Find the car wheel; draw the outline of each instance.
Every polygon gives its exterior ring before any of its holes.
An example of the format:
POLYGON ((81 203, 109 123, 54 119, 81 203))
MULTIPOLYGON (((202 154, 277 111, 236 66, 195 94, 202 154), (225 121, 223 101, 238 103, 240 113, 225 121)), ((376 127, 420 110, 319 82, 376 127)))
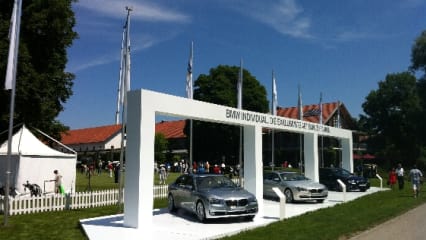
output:
POLYGON ((324 201, 324 199, 317 199, 316 201, 319 203, 323 203, 324 201))
POLYGON ((176 208, 173 196, 172 194, 169 194, 168 199, 168 208, 169 212, 173 212, 176 211, 176 208))
POLYGON ((364 192, 368 189, 364 188, 360 188, 361 193, 362 192, 364 192))
POLYGON ((293 194, 291 190, 289 189, 285 189, 284 194, 286 197, 286 202, 289 203, 293 202, 294 198, 293 200, 293 194))
POLYGON ((253 220, 255 216, 256 215, 251 215, 249 216, 245 216, 245 220, 249 221, 253 221, 253 220))
POLYGON ((206 220, 205 208, 203 203, 201 202, 203 201, 198 201, 196 207, 196 213, 197 217, 200 222, 205 222, 206 220))

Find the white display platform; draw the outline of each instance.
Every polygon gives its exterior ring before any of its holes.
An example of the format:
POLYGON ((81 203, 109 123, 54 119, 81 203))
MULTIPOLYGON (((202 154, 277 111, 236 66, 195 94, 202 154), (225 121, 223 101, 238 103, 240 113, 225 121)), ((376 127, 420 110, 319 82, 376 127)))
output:
MULTIPOLYGON (((123 227, 123 214, 81 220, 80 222, 87 236, 92 240, 100 239, 105 240, 115 240, 146 239, 167 240, 171 239, 176 240, 214 239, 230 235, 234 235, 246 230, 255 228, 266 225, 279 220, 279 203, 267 200, 263 200, 264 208, 264 216, 257 216, 253 221, 249 222, 244 221, 216 220, 204 224, 198 222, 195 216, 183 210, 179 210, 174 214, 170 214, 167 209, 157 209, 153 211, 153 222, 150 229, 144 229, 142 225, 139 229, 123 227)), ((285 214, 285 218, 289 218, 303 214, 307 212, 314 211, 322 208, 331 207, 337 204, 342 203, 344 198, 343 193, 331 191, 327 200, 322 203, 304 203, 286 204, 285 214)), ((372 187, 367 192, 347 192, 345 197, 347 202, 357 198, 383 190, 389 190, 385 188, 381 189, 376 187, 372 187)))

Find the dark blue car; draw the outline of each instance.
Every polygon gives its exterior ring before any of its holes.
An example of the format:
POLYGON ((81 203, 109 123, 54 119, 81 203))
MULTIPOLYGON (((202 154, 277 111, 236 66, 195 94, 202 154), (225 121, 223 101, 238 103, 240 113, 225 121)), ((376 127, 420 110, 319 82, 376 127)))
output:
POLYGON ((368 179, 360 176, 356 176, 347 170, 342 168, 330 168, 320 168, 319 173, 320 183, 324 184, 330 190, 342 191, 342 187, 340 185, 337 181, 339 178, 346 186, 346 191, 356 191, 358 190, 364 192, 371 187, 368 179))

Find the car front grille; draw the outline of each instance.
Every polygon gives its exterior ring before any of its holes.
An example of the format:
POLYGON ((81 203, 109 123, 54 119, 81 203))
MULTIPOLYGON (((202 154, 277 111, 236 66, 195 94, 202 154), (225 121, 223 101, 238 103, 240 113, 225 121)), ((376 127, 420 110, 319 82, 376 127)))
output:
POLYGON ((233 207, 246 206, 248 204, 248 200, 246 199, 240 199, 238 200, 226 200, 226 205, 229 207, 233 207))
POLYGON ((322 193, 323 191, 323 189, 310 189, 309 192, 314 193, 322 193))

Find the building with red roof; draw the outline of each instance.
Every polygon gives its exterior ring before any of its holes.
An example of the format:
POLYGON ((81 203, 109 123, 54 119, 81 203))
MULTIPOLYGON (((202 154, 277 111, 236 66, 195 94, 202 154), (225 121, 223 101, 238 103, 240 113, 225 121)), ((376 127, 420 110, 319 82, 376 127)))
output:
MULTIPOLYGON (((70 130, 62 134, 62 138, 61 142, 71 148, 83 155, 89 153, 104 154, 111 153, 111 157, 106 157, 117 159, 112 155, 117 154, 121 146, 121 125, 109 125, 104 126, 89 128, 70 130)), ((187 137, 185 133, 186 120, 178 120, 174 121, 163 121, 156 123, 155 132, 163 134, 168 141, 168 153, 183 157, 187 157, 187 137)), ((285 161, 298 162, 300 145, 299 138, 300 134, 294 133, 275 131, 275 145, 274 149, 276 162, 285 161)), ((322 103, 322 121, 324 125, 349 129, 355 129, 355 124, 345 106, 342 102, 322 103)), ((304 105, 302 110, 303 114, 303 120, 315 123, 320 123, 320 114, 321 112, 319 104, 314 104, 310 105, 304 105)), ((277 115, 282 117, 298 119, 298 107, 289 107, 287 108, 277 107, 277 115)), ((264 159, 271 159, 271 136, 265 128, 264 141, 264 159)), ((338 143, 336 139, 326 138, 324 147, 328 149, 332 146, 338 149, 338 143)))

